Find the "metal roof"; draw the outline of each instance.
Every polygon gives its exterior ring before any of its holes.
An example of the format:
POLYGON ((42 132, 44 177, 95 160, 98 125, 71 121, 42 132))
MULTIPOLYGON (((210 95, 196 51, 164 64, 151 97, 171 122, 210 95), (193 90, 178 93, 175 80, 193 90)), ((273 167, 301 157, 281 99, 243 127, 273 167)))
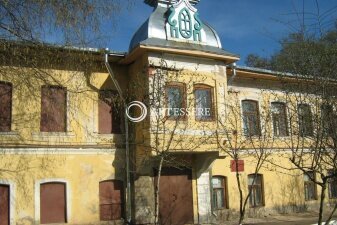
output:
MULTIPOLYGON (((173 4, 179 2, 179 0, 144 0, 145 3, 153 7, 155 7, 156 6, 158 2, 163 3, 169 4, 173 4)), ((189 2, 193 5, 195 5, 199 3, 201 1, 199 0, 189 0, 189 2)))
MULTIPOLYGON (((157 38, 165 40, 167 39, 166 28, 165 30, 166 24, 166 13, 169 8, 163 7, 156 7, 148 19, 138 30, 134 35, 130 43, 129 48, 130 52, 141 42, 149 38, 157 38)), ((203 45, 215 47, 221 49, 222 45, 219 37, 216 31, 207 23, 203 22, 204 26, 203 26, 206 36, 207 43, 199 44, 195 43, 195 45, 203 45)))

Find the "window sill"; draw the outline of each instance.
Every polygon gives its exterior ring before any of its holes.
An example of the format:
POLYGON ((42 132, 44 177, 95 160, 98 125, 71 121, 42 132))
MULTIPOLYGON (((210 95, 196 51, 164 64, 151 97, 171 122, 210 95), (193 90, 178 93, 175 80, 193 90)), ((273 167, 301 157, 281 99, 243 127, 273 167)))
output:
POLYGON ((14 137, 18 136, 18 132, 14 131, 11 131, 7 132, 0 132, 0 136, 5 137, 14 137))
POLYGON ((39 138, 52 137, 50 138, 56 137, 54 138, 60 137, 64 138, 64 137, 68 138, 66 137, 73 137, 76 135, 72 132, 36 132, 32 133, 33 138, 39 138))

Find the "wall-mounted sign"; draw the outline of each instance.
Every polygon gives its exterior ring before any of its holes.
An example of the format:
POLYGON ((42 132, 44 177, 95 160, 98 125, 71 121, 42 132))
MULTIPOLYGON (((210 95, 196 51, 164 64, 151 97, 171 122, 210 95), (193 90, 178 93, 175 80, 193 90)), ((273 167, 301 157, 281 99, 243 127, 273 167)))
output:
POLYGON ((231 168, 231 172, 243 172, 244 170, 244 160, 231 160, 230 163, 231 168))
POLYGON ((191 5, 188 0, 180 0, 180 1, 172 5, 169 9, 167 22, 166 27, 167 39, 176 39, 188 41, 201 42, 206 42, 206 35, 203 29, 203 24, 199 17, 199 15, 196 8, 191 5))

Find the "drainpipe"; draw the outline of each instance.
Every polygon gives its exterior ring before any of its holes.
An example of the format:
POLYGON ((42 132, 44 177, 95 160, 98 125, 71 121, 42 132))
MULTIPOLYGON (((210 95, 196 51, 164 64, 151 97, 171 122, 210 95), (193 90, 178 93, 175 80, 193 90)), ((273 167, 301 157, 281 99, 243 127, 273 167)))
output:
MULTIPOLYGON (((130 153, 129 146, 129 133, 128 122, 128 118, 126 115, 126 110, 125 113, 124 117, 125 135, 125 146, 126 150, 125 154, 126 168, 126 172, 127 194, 126 199, 127 197, 126 208, 126 219, 129 225, 130 224, 131 224, 131 191, 130 170, 130 160, 129 151, 130 153)), ((120 86, 110 65, 108 60, 109 54, 109 48, 105 49, 105 65, 109 73, 109 75, 113 82, 118 92, 123 104, 125 110, 127 109, 127 105, 120 86)))
POLYGON ((230 67, 233 71, 233 76, 228 80, 227 85, 227 86, 231 85, 235 78, 237 74, 236 67, 236 63, 233 63, 229 65, 229 69, 230 67))

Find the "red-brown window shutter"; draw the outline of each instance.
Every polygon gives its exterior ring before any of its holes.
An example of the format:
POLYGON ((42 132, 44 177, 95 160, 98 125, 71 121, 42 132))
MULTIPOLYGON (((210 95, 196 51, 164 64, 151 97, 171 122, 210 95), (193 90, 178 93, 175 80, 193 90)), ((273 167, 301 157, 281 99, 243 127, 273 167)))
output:
POLYGON ((67 222, 66 217, 66 185, 63 183, 45 183, 40 185, 40 223, 42 224, 55 223, 65 223, 67 222))
POLYGON ((11 131, 11 124, 12 106, 12 85, 9 83, 0 82, 0 132, 7 132, 11 131))
POLYGON ((110 181, 106 181, 100 182, 99 186, 99 190, 100 212, 100 220, 103 221, 117 220, 122 218, 123 212, 123 183, 122 181, 114 180, 108 180, 110 181))
POLYGON ((66 132, 66 114, 67 108, 66 104, 67 92, 65 88, 58 86, 43 86, 41 92, 41 117, 40 128, 41 132, 66 132))
POLYGON ((111 90, 101 90, 99 93, 99 100, 98 104, 99 112, 99 133, 102 134, 121 133, 121 111, 119 110, 118 103, 118 96, 116 92, 111 90))

